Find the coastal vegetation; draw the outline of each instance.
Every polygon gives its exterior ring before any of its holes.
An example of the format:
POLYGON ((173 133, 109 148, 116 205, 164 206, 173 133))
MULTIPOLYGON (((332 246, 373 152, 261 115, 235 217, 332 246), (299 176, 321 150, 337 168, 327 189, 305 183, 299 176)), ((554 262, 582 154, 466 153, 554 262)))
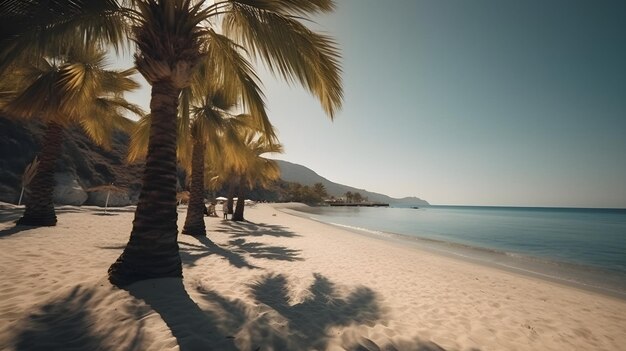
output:
POLYGON ((325 186, 321 183, 316 183, 311 187, 307 185, 303 185, 299 183, 290 183, 287 192, 288 200, 292 202, 300 202, 310 204, 318 204, 323 203, 328 196, 325 186))

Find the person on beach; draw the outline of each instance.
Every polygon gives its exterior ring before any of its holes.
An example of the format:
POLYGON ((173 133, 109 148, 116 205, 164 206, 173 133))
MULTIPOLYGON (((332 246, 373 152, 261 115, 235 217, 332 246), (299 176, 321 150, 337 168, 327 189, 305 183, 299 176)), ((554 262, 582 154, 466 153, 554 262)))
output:
POLYGON ((229 218, 227 218, 228 212, 228 208, 227 201, 224 201, 222 204, 223 215, 224 217, 222 218, 227 219, 229 218))

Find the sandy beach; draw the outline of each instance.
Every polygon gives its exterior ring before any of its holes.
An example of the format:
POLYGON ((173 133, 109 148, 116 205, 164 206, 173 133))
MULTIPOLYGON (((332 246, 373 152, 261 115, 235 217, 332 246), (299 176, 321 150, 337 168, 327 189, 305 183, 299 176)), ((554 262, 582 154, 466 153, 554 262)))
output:
MULTIPOLYGON (((42 228, 14 228, 13 222, 22 210, 3 203, 0 210, 0 350, 456 350, 620 350, 626 346, 626 301, 500 270, 365 236, 287 213, 271 205, 262 204, 246 209, 247 222, 238 223, 206 217, 208 237, 179 236, 180 251, 184 266, 184 279, 160 279, 143 281, 120 290, 107 281, 107 268, 118 256, 127 242, 133 217, 133 207, 113 209, 106 216, 99 207, 58 207, 58 226, 42 228)), ((179 231, 184 221, 185 209, 179 208, 179 231)))

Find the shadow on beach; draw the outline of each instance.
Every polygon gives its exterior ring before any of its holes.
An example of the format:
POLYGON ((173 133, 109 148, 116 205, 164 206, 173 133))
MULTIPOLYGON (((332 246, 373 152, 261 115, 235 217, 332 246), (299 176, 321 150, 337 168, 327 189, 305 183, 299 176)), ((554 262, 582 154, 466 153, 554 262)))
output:
POLYGON ((316 274, 314 283, 308 288, 310 297, 295 305, 288 304, 290 292, 287 287, 287 279, 282 275, 266 275, 250 286, 250 295, 254 297, 255 303, 250 305, 238 299, 229 299, 212 290, 196 289, 204 307, 202 310, 191 298, 180 279, 172 278, 150 280, 133 284, 126 289, 134 297, 142 300, 158 313, 176 338, 181 350, 296 350, 325 349, 332 335, 331 328, 358 325, 373 325, 383 317, 376 296, 372 290, 365 287, 358 287, 344 298, 340 297, 334 284, 320 274, 316 274))
POLYGON ((256 237, 264 235, 268 235, 286 237, 293 237, 298 235, 278 226, 259 225, 247 222, 239 223, 227 222, 219 226, 216 232, 221 233, 227 233, 233 240, 228 241, 227 245, 220 245, 215 243, 207 237, 203 236, 194 236, 199 243, 179 242, 181 259, 184 263, 192 266, 196 265, 199 259, 213 255, 219 256, 225 259, 233 266, 237 268, 259 269, 260 267, 248 263, 246 256, 260 259, 290 261, 301 261, 305 259, 300 256, 300 250, 293 249, 283 246, 276 246, 268 245, 263 243, 246 241, 245 237, 256 237))
POLYGON ((206 237, 199 236, 194 238, 199 240, 199 244, 196 244, 184 242, 179 242, 179 251, 183 264, 193 266, 195 266, 199 259, 213 255, 219 256, 226 260, 233 266, 237 268, 241 268, 258 269, 259 267, 249 264, 244 256, 221 246, 216 244, 206 237))
POLYGON ((287 230, 286 227, 278 225, 273 225, 261 223, 257 224, 249 221, 236 222, 232 221, 223 221, 215 231, 228 234, 234 238, 267 236, 278 237, 285 237, 290 238, 300 236, 294 232, 287 230))
POLYGON ((190 297, 181 278, 166 278, 141 281, 119 290, 111 286, 88 288, 78 285, 62 297, 47 303, 16 322, 10 334, 15 335, 8 346, 20 351, 65 349, 80 350, 137 350, 178 345, 180 350, 323 350, 332 345, 351 351, 390 350, 446 351, 434 343, 421 341, 417 338, 379 345, 358 333, 361 326, 372 327, 385 321, 385 309, 381 307, 378 295, 370 288, 359 286, 349 291, 344 287, 339 287, 325 276, 316 273, 312 283, 304 292, 305 298, 298 302, 289 302, 294 292, 290 290, 288 279, 283 274, 266 274, 248 286, 250 302, 224 296, 215 291, 198 286, 194 292, 196 302, 190 297), (154 313, 158 314, 176 340, 174 345, 160 330, 148 330, 144 324, 154 313), (350 337, 337 339, 336 331, 345 327, 350 337), (121 293, 126 290, 130 296, 121 293))
POLYGON ((26 226, 20 226, 16 225, 14 226, 6 229, 0 230, 0 238, 6 237, 25 231, 36 229, 38 227, 26 226))
POLYGON ((322 350, 327 349, 331 328, 336 327, 346 327, 350 325, 362 325, 373 326, 377 321, 381 320, 384 314, 379 304, 376 293, 371 289, 361 286, 352 291, 345 297, 340 296, 335 284, 317 272, 314 276, 314 281, 308 289, 308 296, 301 302, 294 304, 290 304, 290 294, 287 278, 281 274, 271 274, 263 276, 260 280, 250 285, 251 293, 255 301, 271 308, 276 313, 269 313, 261 315, 250 329, 250 337, 254 344, 264 344, 266 349, 305 350, 315 349, 322 350), (273 334, 273 338, 268 340, 265 336, 273 334))
MULTIPOLYGON (((68 213, 89 213, 100 216, 114 216, 124 212, 132 212, 136 209, 131 206, 127 207, 111 208, 107 209, 107 213, 104 213, 104 208, 93 206, 73 206, 66 205, 55 207, 55 214, 57 215, 68 213)), ((3 206, 0 206, 0 223, 14 222, 21 218, 24 212, 24 206, 10 205, 3 206)), ((31 229, 38 228, 37 226, 19 225, 14 225, 14 227, 8 228, 0 231, 0 238, 3 237, 8 236, 31 229)), ((57 220, 61 221, 64 219, 59 219, 57 220)))
POLYGON ((240 312, 233 306, 229 306, 228 314, 219 316, 210 311, 204 311, 192 300, 185 289, 181 279, 175 278, 165 278, 142 281, 132 284, 125 288, 133 297, 142 300, 154 310, 165 322, 176 339, 181 351, 190 350, 238 350, 233 341, 234 337, 226 332, 220 321, 231 318, 237 320, 244 320, 243 315, 236 315, 240 312))
POLYGON ((256 242, 246 242, 246 239, 241 239, 230 240, 228 243, 236 252, 244 252, 255 258, 286 261, 292 262, 295 261, 303 261, 304 259, 298 255, 300 255, 301 250, 292 249, 282 246, 272 246, 256 242))
POLYGON ((94 289, 78 286, 74 287, 66 296, 48 303, 26 317, 16 324, 18 330, 15 334, 14 349, 19 351, 34 350, 118 350, 120 343, 124 345, 123 350, 143 350, 146 339, 143 330, 144 321, 140 318, 147 310, 138 307, 130 308, 132 316, 135 321, 132 325, 126 324, 121 334, 115 331, 116 325, 97 325, 97 331, 94 327, 94 320, 99 320, 98 316, 92 314, 101 300, 95 296, 94 289), (112 338, 111 333, 116 334, 118 338, 112 338))

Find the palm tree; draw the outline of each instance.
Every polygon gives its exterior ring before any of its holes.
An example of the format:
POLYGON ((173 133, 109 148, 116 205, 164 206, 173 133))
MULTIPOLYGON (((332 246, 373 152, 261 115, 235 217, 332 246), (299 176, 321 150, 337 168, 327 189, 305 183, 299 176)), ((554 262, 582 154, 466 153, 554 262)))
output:
MULTIPOLYGON (((238 106, 242 99, 241 93, 246 88, 236 85, 241 83, 236 80, 223 80, 215 66, 211 66, 205 61, 199 65, 193 76, 190 87, 184 89, 181 95, 181 126, 191 126, 188 134, 181 127, 179 137, 185 140, 183 144, 192 145, 191 176, 191 197, 182 234, 206 236, 206 231, 203 214, 205 210, 204 199, 204 172, 205 154, 209 151, 209 162, 215 165, 228 163, 230 168, 241 168, 243 160, 236 155, 246 149, 240 141, 239 136, 241 131, 247 129, 253 129, 262 133, 272 141, 275 137, 274 131, 265 113, 264 104, 261 94, 254 94, 254 104, 261 108, 262 113, 258 115, 240 114, 235 116, 233 112, 238 106)), ((249 77, 250 81, 254 81, 254 77, 249 77)))
POLYGON ((359 203, 363 202, 363 198, 361 194, 358 192, 357 192, 353 194, 353 198, 354 202, 359 203))
POLYGON ((192 113, 194 117, 191 127, 191 134, 193 141, 191 172, 190 200, 187 210, 187 214, 182 234, 206 236, 206 230, 204 221, 205 159, 206 150, 210 152, 209 160, 217 161, 221 158, 223 163, 227 160, 238 161, 237 154, 243 147, 238 144, 237 131, 243 128, 251 128, 246 115, 233 116, 227 111, 234 108, 236 100, 227 98, 222 89, 209 90, 202 100, 200 106, 192 107, 192 113))
MULTIPOLYGON (((131 6, 116 12, 122 14, 132 26, 132 38, 136 45, 135 63, 138 70, 152 86, 150 136, 142 187, 129 242, 120 257, 109 269, 109 280, 116 285, 124 285, 138 280, 159 277, 180 277, 182 273, 177 241, 176 182, 176 120, 179 96, 183 88, 189 86, 193 71, 201 60, 208 60, 219 74, 220 81, 236 81, 246 111, 255 116, 265 116, 263 106, 258 103, 260 94, 256 76, 246 57, 258 58, 265 62, 271 71, 290 82, 297 81, 318 98, 323 108, 332 119, 342 100, 338 49, 332 38, 313 32, 301 22, 309 20, 309 15, 333 11, 333 0, 287 0, 275 1, 253 0, 227 0, 215 2, 184 0, 136 0, 130 2, 131 6), (214 30, 221 22, 223 35, 214 30)), ((43 21, 37 25, 53 33, 59 28, 80 22, 80 16, 72 16, 76 21, 43 21)), ((31 4, 33 0, 7 0, 3 6, 11 7, 17 4, 31 4)), ((112 39, 114 31, 107 27, 111 23, 104 23, 100 31, 112 39)), ((64 0, 75 7, 95 0, 64 0)), ((34 11, 13 11, 35 18, 34 11)), ((118 4, 113 0, 108 0, 112 9, 118 4)), ((12 58, 20 54, 9 52, 12 58)))
POLYGON ((38 157, 39 163, 32 181, 29 187, 30 193, 27 199, 24 215, 17 221, 17 225, 46 226, 55 226, 57 221, 53 203, 54 177, 56 162, 61 152, 64 129, 71 124, 78 123, 92 140, 101 146, 109 147, 110 137, 115 129, 129 129, 133 122, 124 117, 125 110, 141 115, 141 109, 123 99, 122 94, 140 87, 131 77, 135 70, 111 71, 104 69, 104 52, 94 46, 69 45, 66 53, 61 56, 48 57, 14 67, 12 75, 4 78, 1 90, 4 98, 0 107, 10 115, 23 118, 37 118, 46 123, 46 130, 38 157))
POLYGON ((239 184, 237 193, 238 199, 236 207, 232 217, 232 221, 244 221, 244 211, 246 190, 258 184, 262 187, 267 187, 272 181, 277 180, 280 176, 280 169, 275 161, 260 156, 266 153, 283 153, 282 146, 252 132, 248 131, 241 136, 248 149, 244 156, 249 162, 245 162, 246 166, 238 175, 239 184))
POLYGON ((354 196, 352 192, 350 191, 349 191, 345 193, 346 202, 351 203, 352 203, 354 196))
POLYGON ((313 184, 313 190, 315 194, 316 194, 320 201, 323 201, 328 195, 326 188, 321 182, 320 182, 313 184))

